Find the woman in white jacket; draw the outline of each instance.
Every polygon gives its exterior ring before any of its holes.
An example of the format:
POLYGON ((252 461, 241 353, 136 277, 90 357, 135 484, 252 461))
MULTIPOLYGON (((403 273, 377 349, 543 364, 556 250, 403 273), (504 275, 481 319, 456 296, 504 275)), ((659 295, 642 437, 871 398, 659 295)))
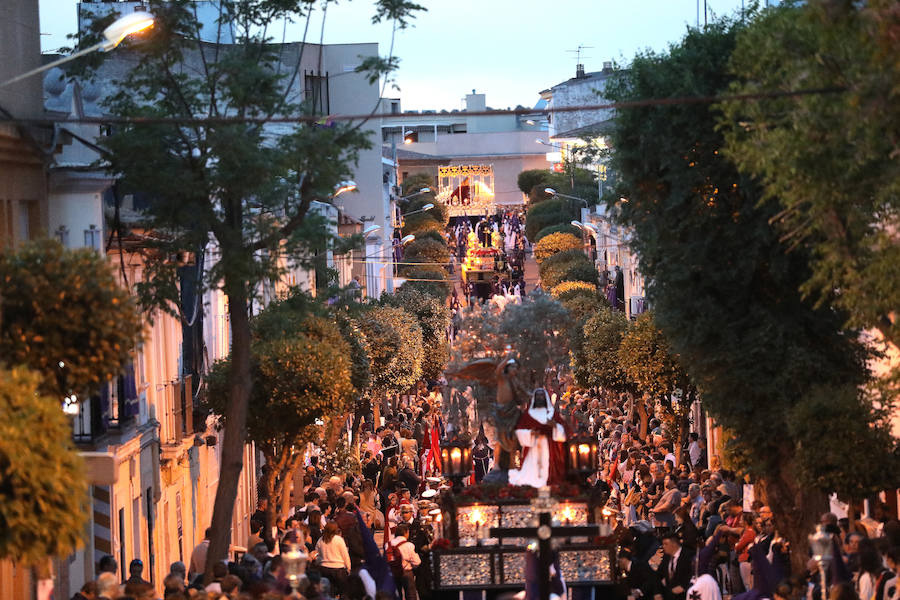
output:
POLYGON ((340 534, 338 525, 332 521, 326 524, 322 536, 316 545, 316 560, 322 573, 331 582, 334 596, 337 597, 343 594, 351 566, 350 558, 346 544, 340 534))

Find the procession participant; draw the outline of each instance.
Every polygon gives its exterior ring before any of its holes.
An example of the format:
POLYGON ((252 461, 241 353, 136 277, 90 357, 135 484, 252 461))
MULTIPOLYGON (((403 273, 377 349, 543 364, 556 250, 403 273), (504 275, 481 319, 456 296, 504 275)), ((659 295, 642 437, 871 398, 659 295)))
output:
POLYGON ((542 487, 549 484, 561 483, 565 476, 565 459, 563 445, 568 436, 562 417, 555 411, 543 387, 534 390, 528 411, 521 415, 516 426, 516 436, 523 449, 523 459, 520 469, 510 469, 509 474, 509 482, 513 485, 528 485, 534 487, 542 487))

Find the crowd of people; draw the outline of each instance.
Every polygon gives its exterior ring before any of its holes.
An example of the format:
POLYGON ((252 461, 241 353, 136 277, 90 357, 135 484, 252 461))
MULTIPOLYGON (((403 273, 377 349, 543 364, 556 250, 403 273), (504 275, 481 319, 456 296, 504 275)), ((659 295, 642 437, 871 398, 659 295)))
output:
MULTIPOLYGON (((466 258, 467 252, 473 248, 493 248, 503 252, 507 261, 508 269, 497 274, 491 281, 490 296, 503 295, 516 295, 520 297, 526 293, 524 275, 525 257, 530 245, 524 234, 524 217, 519 210, 508 210, 475 222, 468 218, 455 218, 448 226, 445 234, 451 254, 451 271, 455 268, 454 264, 462 264, 466 258)), ((463 287, 461 300, 458 291, 454 288, 451 300, 451 309, 458 310, 463 305, 473 305, 481 299, 473 284, 467 283, 463 287)))
MULTIPOLYGON (((562 395, 557 407, 573 430, 588 430, 599 438, 602 466, 591 482, 609 510, 620 518, 617 532, 620 593, 630 598, 677 600, 719 600, 723 597, 762 598, 790 600, 822 598, 817 563, 811 559, 805 570, 791 570, 791 546, 778 531, 772 509, 752 496, 753 486, 737 478, 734 472, 723 467, 715 454, 708 465, 704 438, 691 432, 685 444, 678 443, 654 416, 653 406, 638 407, 642 399, 574 390, 562 395), (642 412, 646 423, 642 431, 642 412)), ((897 600, 897 560, 900 553, 900 524, 885 503, 875 503, 871 517, 861 517, 858 507, 848 507, 848 518, 839 518, 833 513, 822 514, 821 522, 833 539, 834 552, 827 578, 832 600, 897 600)))
MULTIPOLYGON (((435 596, 430 558, 433 544, 443 536, 441 494, 451 486, 440 475, 438 441, 453 433, 468 433, 473 443, 471 484, 478 484, 493 468, 496 429, 482 426, 471 389, 454 390, 442 382, 380 406, 380 419, 368 415, 356 449, 361 460, 358 472, 327 471, 312 446, 302 474, 295 474, 291 506, 269 523, 270 508, 261 488, 258 509, 251 518, 247 550, 230 562, 215 563, 207 573, 209 534, 193 551, 188 565, 174 562, 163 582, 165 600, 279 598, 297 594, 308 600, 427 600, 435 596), (291 586, 297 549, 307 557, 295 590, 291 586)), ((655 407, 647 399, 573 387, 569 374, 554 371, 543 378, 550 410, 557 413, 567 432, 587 432, 598 440, 600 468, 586 480, 588 494, 616 518, 617 582, 603 594, 630 600, 715 600, 742 595, 745 599, 801 600, 822 598, 816 562, 797 572, 790 545, 779 532, 772 509, 752 497, 752 486, 722 465, 697 432, 681 440, 655 414, 655 407)), ((828 512, 820 520, 833 539, 834 555, 827 578, 831 600, 900 600, 896 577, 900 555, 900 525, 884 504, 876 504, 869 519, 850 506, 847 519, 828 512)), ((474 236, 481 245, 502 244, 520 278, 525 268, 513 262, 525 249, 522 217, 513 211, 474 224, 461 219, 448 229, 451 250, 461 261, 474 236)), ((131 561, 126 578, 119 575, 115 559, 109 555, 98 563, 98 575, 72 600, 157 600, 154 586, 145 579, 143 562, 131 561)), ((461 310, 454 292, 450 308, 461 310)), ((496 291, 514 295, 514 286, 496 291)))

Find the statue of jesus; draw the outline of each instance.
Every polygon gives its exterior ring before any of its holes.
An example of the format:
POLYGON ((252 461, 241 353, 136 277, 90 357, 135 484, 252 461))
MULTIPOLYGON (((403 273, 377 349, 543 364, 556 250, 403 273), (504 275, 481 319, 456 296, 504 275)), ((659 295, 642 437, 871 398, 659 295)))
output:
POLYGON ((555 410, 544 388, 536 388, 533 393, 528 411, 521 415, 516 426, 516 436, 522 448, 522 460, 520 469, 509 470, 509 482, 513 485, 526 485, 538 488, 563 482, 565 475, 565 462, 564 445, 568 432, 563 418, 555 410))

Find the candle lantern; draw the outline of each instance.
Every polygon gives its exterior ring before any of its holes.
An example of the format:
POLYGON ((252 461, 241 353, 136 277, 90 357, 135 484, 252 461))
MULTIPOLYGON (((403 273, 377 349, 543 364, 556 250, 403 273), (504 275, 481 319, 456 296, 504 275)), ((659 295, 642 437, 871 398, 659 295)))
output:
POLYGON ((585 432, 581 432, 566 442, 565 454, 567 471, 574 482, 583 483, 587 477, 598 469, 598 443, 594 437, 585 432))
POLYGON ((463 480, 470 475, 472 463, 472 450, 468 443, 462 441, 455 437, 453 439, 445 441, 441 444, 441 465, 444 476, 452 481, 454 485, 454 490, 459 490, 462 486, 463 480))

